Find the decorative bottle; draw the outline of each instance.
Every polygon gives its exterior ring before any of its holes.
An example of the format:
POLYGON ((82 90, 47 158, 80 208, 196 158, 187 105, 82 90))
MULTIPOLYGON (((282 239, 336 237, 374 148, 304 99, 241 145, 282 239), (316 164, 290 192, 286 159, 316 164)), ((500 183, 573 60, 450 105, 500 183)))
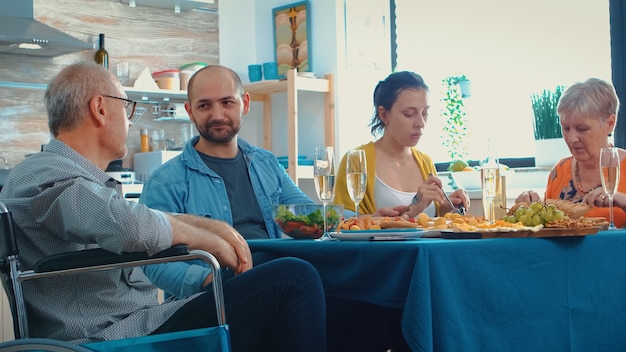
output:
POLYGON ((107 69, 108 69, 108 53, 105 48, 105 38, 103 33, 99 33, 99 47, 95 54, 95 62, 107 69))

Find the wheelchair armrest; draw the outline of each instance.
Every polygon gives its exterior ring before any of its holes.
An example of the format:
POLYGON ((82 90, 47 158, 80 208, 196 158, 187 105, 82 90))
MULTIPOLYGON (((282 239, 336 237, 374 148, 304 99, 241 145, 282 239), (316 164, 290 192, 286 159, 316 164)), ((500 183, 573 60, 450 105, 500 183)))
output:
POLYGON ((137 252, 117 254, 100 248, 71 252, 66 252, 53 255, 44 258, 38 261, 34 267, 34 272, 39 273, 94 266, 130 262, 152 258, 162 258, 183 255, 189 253, 187 245, 176 245, 150 256, 144 252, 137 252))

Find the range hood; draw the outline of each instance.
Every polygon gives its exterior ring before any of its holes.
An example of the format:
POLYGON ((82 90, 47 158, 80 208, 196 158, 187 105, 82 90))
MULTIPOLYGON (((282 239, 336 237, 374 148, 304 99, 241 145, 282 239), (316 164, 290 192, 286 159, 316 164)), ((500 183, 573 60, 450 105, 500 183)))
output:
POLYGON ((0 0, 0 54, 13 54, 43 57, 52 57, 64 54, 94 49, 94 45, 82 41, 49 26, 35 20, 33 9, 33 0, 0 0))

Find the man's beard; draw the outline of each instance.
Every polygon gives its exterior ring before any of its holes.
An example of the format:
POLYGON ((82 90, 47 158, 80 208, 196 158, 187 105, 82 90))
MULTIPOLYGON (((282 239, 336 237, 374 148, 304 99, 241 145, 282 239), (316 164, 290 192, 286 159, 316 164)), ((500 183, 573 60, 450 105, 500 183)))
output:
POLYGON ((210 142, 219 143, 225 143, 229 142, 237 135, 240 130, 240 125, 235 127, 231 121, 225 121, 227 122, 213 123, 207 123, 203 129, 198 128, 199 133, 201 137, 210 142), (218 133, 216 133, 210 129, 216 126, 222 127, 225 126, 231 127, 229 129, 223 130, 218 133))

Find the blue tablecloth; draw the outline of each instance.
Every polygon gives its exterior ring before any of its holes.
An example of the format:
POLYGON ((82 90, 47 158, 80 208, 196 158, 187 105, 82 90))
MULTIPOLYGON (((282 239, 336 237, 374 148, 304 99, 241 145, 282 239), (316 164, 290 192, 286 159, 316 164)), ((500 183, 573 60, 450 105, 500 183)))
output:
POLYGON ((264 251, 277 256, 296 256, 311 262, 319 270, 327 294, 393 307, 403 307, 403 334, 414 351, 626 351, 626 231, 615 231, 580 237, 457 240, 425 239, 396 242, 325 242, 286 239, 249 241, 252 251, 264 251))

